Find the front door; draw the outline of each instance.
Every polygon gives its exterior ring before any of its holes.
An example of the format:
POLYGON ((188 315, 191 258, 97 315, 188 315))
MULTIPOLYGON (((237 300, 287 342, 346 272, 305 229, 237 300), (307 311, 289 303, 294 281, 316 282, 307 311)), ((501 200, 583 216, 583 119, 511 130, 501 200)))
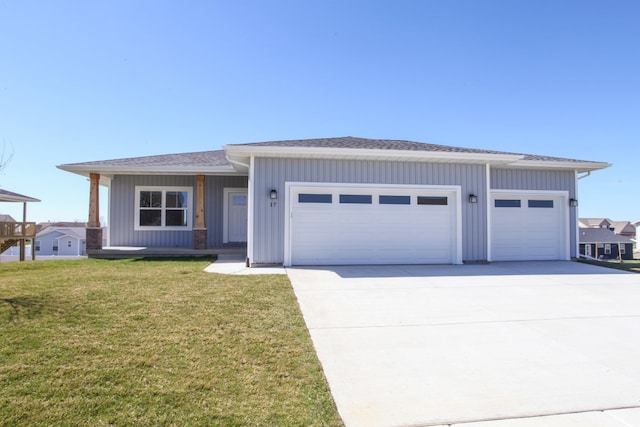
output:
POLYGON ((226 202, 227 236, 225 243, 247 242, 247 190, 236 190, 228 189, 225 202, 226 202))

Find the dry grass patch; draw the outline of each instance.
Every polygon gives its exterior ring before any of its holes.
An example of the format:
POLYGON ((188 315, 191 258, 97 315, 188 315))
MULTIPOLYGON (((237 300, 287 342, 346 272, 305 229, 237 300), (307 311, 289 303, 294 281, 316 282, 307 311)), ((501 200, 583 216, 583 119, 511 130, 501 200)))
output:
POLYGON ((276 425, 341 425, 287 276, 227 276, 203 273, 207 261, 79 260, 0 264, 0 409, 2 425, 177 425, 271 426, 276 425))

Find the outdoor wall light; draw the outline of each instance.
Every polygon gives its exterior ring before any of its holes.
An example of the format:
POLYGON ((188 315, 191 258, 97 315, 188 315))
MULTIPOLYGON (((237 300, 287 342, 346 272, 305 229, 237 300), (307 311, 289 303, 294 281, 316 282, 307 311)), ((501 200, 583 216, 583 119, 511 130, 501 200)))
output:
POLYGON ((278 196, 277 191, 276 189, 272 189, 269 194, 269 198, 272 200, 276 200, 278 196))
POLYGON ((477 203, 478 201, 478 196, 477 196, 473 194, 469 194, 468 198, 468 202, 471 203, 477 203))
POLYGON ((577 207, 578 205, 578 200, 576 199, 571 198, 569 201, 569 205, 572 207, 577 207))

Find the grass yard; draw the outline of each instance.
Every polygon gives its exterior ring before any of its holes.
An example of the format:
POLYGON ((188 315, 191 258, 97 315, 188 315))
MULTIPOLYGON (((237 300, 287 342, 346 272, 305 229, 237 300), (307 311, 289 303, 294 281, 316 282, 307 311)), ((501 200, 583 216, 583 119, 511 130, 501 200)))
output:
POLYGON ((202 272, 208 262, 201 260, 100 260, 72 260, 2 263, 0 269, 0 426, 90 425, 95 426, 213 426, 342 426, 287 276, 225 276, 202 272))
POLYGON ((581 259, 580 262, 610 268, 622 270, 636 273, 640 273, 640 260, 635 259, 633 260, 626 260, 623 262, 605 262, 599 261, 585 260, 581 259))

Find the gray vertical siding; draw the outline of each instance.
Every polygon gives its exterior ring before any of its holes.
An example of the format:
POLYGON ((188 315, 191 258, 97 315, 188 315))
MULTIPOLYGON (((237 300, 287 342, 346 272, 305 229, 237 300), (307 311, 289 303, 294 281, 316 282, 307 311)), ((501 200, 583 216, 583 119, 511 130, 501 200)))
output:
POLYGON ((575 197, 575 171, 517 169, 501 169, 491 168, 490 181, 491 189, 524 190, 569 191, 571 197, 575 197))
POLYGON ((223 245, 223 218, 224 188, 248 188, 248 177, 244 176, 207 176, 205 182, 205 219, 208 232, 208 246, 214 247, 223 245))
MULTIPOLYGON (((521 190, 561 191, 569 191, 569 198, 576 198, 576 179, 575 171, 545 170, 521 169, 502 169, 492 168, 490 175, 490 189, 521 190)), ((570 221, 569 225, 570 231, 570 257, 576 257, 578 250, 576 246, 577 217, 575 208, 568 208, 570 221)))
POLYGON ((284 159, 256 158, 254 166, 254 200, 253 211, 254 225, 253 256, 252 263, 282 263, 284 259, 284 210, 285 182, 309 182, 379 184, 436 185, 461 185, 462 205, 462 256, 464 261, 487 260, 486 191, 486 171, 484 165, 470 165, 435 163, 311 159, 284 159), (271 206, 268 194, 273 187, 278 191, 279 197, 275 207, 271 206), (479 204, 469 204, 466 200, 470 192, 479 196, 479 204))
MULTIPOLYGON (((134 231, 135 199, 135 186, 187 186, 193 188, 193 198, 195 195, 196 176, 155 176, 121 175, 116 177, 111 181, 110 198, 110 246, 136 246, 193 248, 193 231, 134 231)), ((222 244, 223 210, 223 188, 228 187, 247 188, 247 177, 239 176, 207 176, 205 182, 205 220, 208 231, 208 246, 218 246, 222 244)), ((195 205, 190 214, 195 215, 195 205)), ((196 218, 192 217, 193 224, 196 218)))

